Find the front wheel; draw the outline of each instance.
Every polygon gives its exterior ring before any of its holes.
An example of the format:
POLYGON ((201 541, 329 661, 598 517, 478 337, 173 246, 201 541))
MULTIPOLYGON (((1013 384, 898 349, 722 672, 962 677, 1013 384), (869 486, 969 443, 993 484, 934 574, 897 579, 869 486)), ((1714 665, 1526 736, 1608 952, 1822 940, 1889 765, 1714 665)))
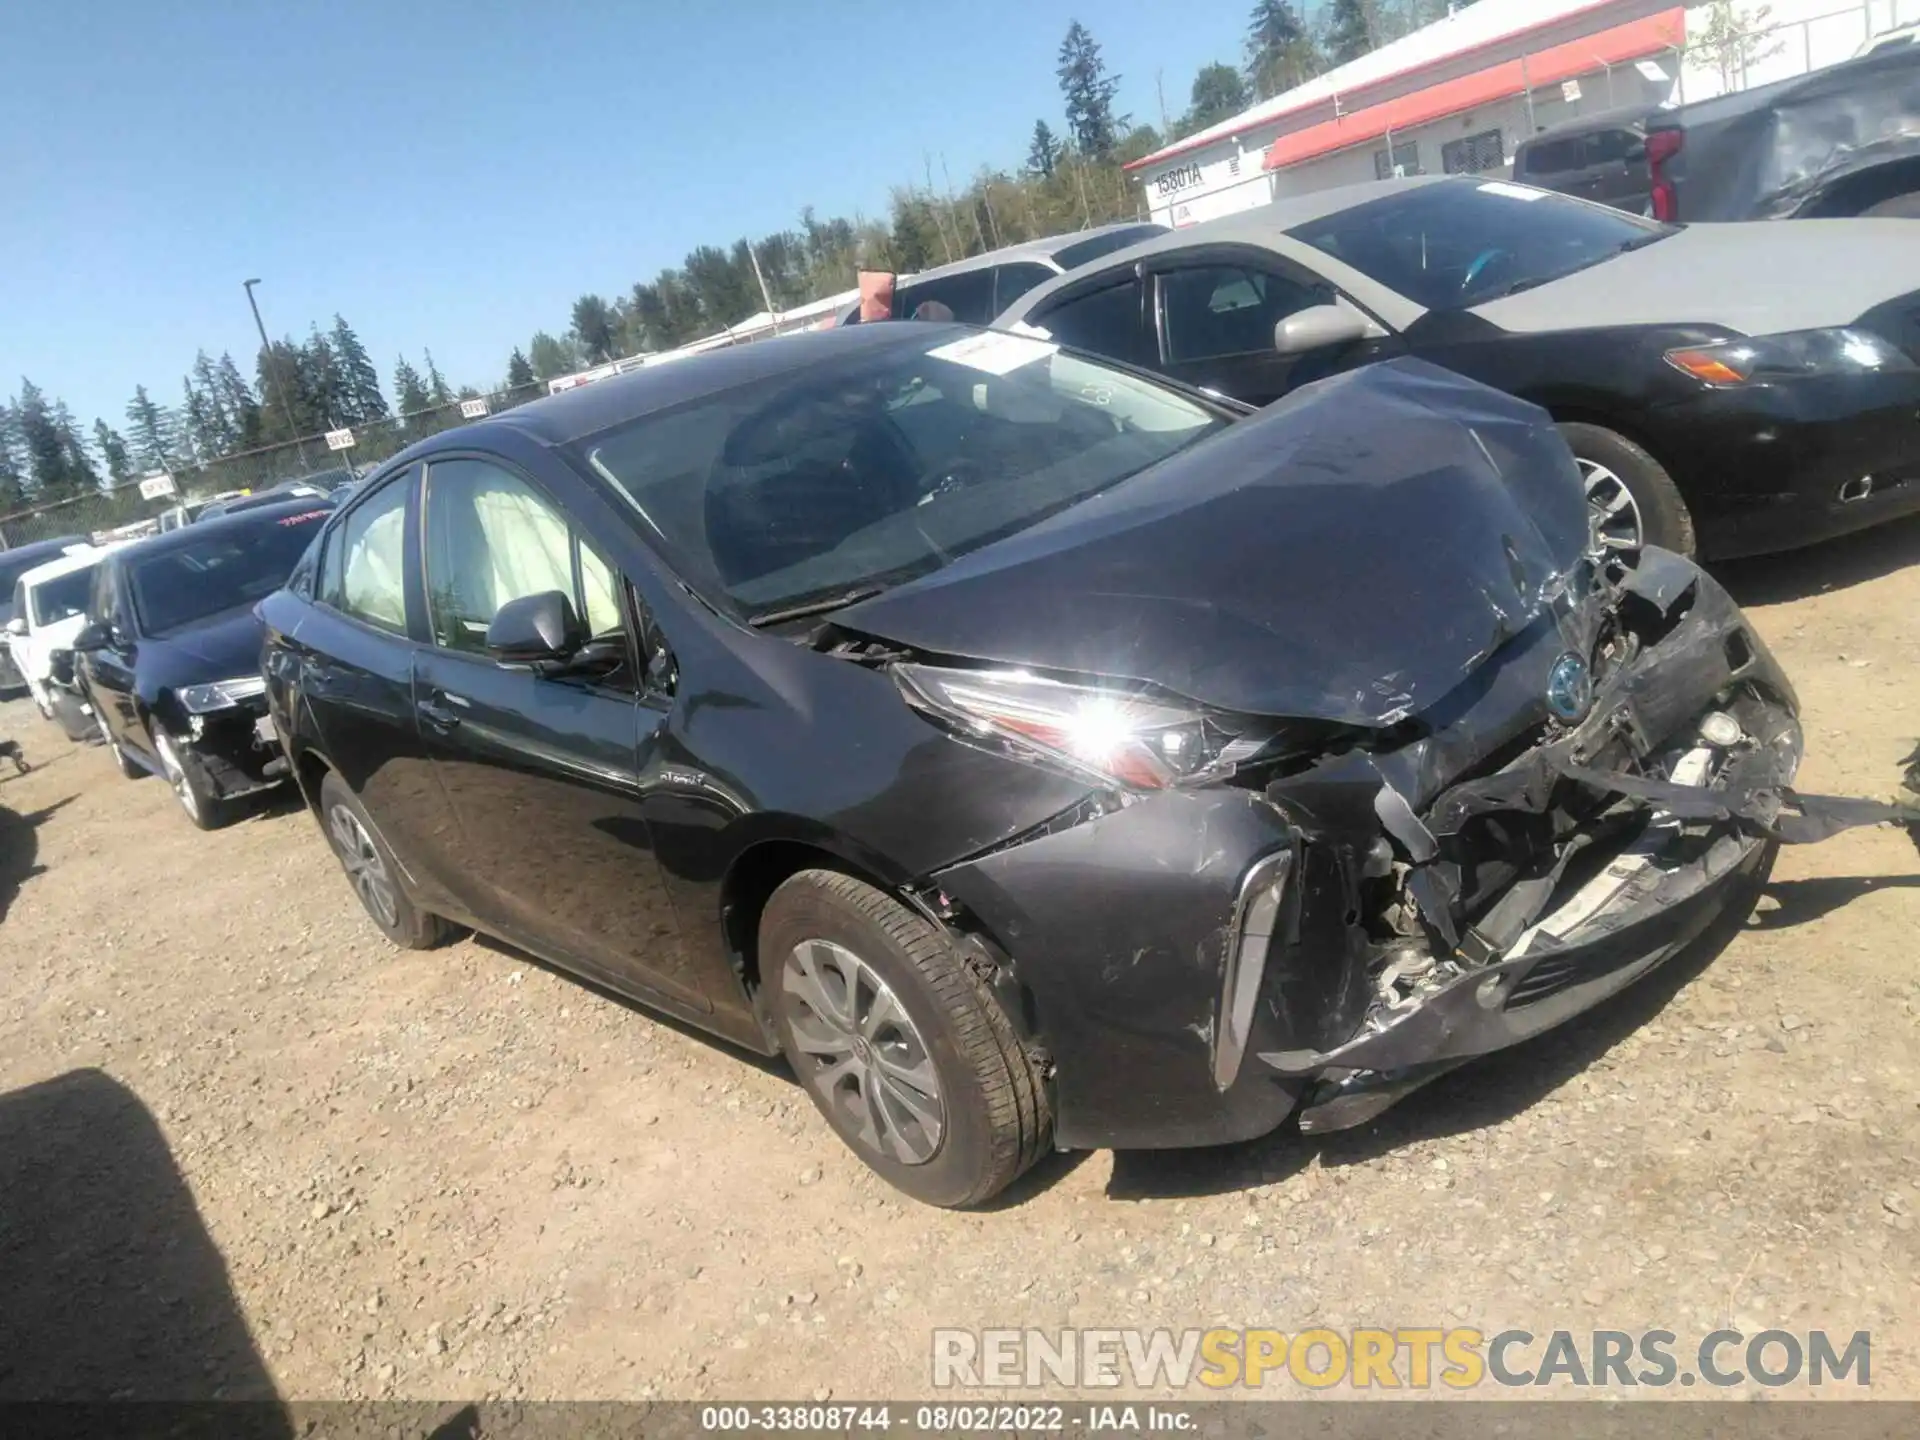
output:
POLYGON ((328 841, 369 917, 390 941, 403 949, 431 949, 444 941, 451 932, 445 920, 416 906, 400 886, 396 861, 362 806, 345 783, 330 771, 323 777, 318 796, 321 822, 328 841))
POLYGON ((237 812, 234 803, 216 796, 199 758, 190 749, 181 747, 161 724, 152 724, 150 733, 163 775, 190 820, 200 830, 214 830, 231 823, 237 812))
POLYGON ((759 929, 760 966, 783 1051, 815 1105, 842 1139, 867 1165, 896 1188, 926 1203, 948 1207, 976 1205, 994 1196, 1034 1163, 1051 1140, 1051 1108, 1039 1073, 994 995, 934 926, 874 887, 840 873, 809 869, 783 882, 767 903, 759 929))
POLYGON ((1603 426, 1568 421, 1558 427, 1578 463, 1598 543, 1631 563, 1643 545, 1654 545, 1691 558, 1696 548, 1692 516, 1677 486, 1655 458, 1635 442, 1603 426))

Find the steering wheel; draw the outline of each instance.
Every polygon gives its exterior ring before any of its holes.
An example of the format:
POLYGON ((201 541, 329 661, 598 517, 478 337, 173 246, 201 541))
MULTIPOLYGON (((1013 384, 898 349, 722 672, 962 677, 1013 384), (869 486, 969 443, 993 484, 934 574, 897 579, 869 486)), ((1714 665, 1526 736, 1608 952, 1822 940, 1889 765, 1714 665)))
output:
POLYGON ((984 467, 976 460, 968 456, 956 454, 945 459, 922 472, 916 487, 923 489, 922 504, 938 496, 943 496, 967 489, 984 481, 988 477, 984 467))
POLYGON ((1500 260, 1509 260, 1513 258, 1511 252, 1499 247, 1492 247, 1480 252, 1469 266, 1460 286, 1462 291, 1470 289, 1488 267, 1500 260))

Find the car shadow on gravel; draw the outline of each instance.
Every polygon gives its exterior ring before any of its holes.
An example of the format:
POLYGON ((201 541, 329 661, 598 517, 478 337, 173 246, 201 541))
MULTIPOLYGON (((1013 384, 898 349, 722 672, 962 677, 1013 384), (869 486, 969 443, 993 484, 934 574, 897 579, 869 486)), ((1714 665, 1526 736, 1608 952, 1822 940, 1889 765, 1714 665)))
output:
POLYGON ((1742 607, 1778 604, 1883 578, 1920 561, 1920 516, 1913 516, 1799 550, 1712 563, 1707 567, 1742 607))
MULTIPOLYGON (((83 1069, 0 1095, 0 1275, 5 1275, 5 1303, 0 1305, 0 1401, 274 1400, 275 1390, 229 1281, 228 1272, 156 1121, 137 1095, 99 1070, 83 1069)), ((291 1434, 268 1413, 251 1412, 247 1435, 291 1434)))
POLYGON ((36 830, 41 823, 77 797, 70 796, 35 811, 21 813, 0 804, 0 920, 4 920, 20 888, 25 881, 43 872, 44 867, 37 863, 38 848, 36 830))
POLYGON ((1889 889, 1920 888, 1920 873, 1888 876, 1844 877, 1821 877, 1771 882, 1765 892, 1775 903, 1773 907, 1756 911, 1752 921, 1754 928, 1764 930, 1783 929, 1817 920, 1865 895, 1889 889))
POLYGON ((1348 1131, 1304 1137, 1292 1119, 1270 1135, 1241 1144, 1200 1150, 1116 1153, 1108 1193, 1115 1200, 1178 1198, 1225 1193, 1288 1180, 1317 1160, 1326 1168, 1367 1163, 1408 1145, 1486 1128, 1511 1119, 1570 1081, 1627 1036, 1653 1020, 1685 986, 1703 972, 1747 924, 1748 907, 1733 906, 1688 948, 1597 1007, 1520 1045, 1477 1059, 1417 1090, 1370 1123, 1348 1131))

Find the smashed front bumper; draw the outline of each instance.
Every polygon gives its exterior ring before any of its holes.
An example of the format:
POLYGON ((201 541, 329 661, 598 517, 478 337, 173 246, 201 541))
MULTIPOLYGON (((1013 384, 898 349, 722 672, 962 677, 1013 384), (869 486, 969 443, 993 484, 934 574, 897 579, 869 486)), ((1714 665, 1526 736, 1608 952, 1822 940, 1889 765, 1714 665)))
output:
POLYGON ((1541 621, 1508 641, 1410 735, 1326 754, 1279 774, 1093 808, 932 878, 961 925, 990 938, 1034 1010, 1026 1022, 1049 1063, 1062 1146, 1169 1147, 1223 1143, 1264 1134, 1297 1110, 1307 1131, 1358 1124, 1445 1069, 1544 1032, 1624 988, 1755 897, 1776 843, 1818 839, 1853 824, 1920 819, 1895 807, 1794 795, 1801 742, 1792 687, 1731 600, 1691 563, 1651 550, 1605 602, 1541 621), (1551 721, 1543 702, 1551 669, 1573 647, 1591 646, 1595 683, 1591 709, 1578 723, 1551 721))
POLYGON ((209 712, 187 716, 175 735, 178 742, 194 756, 216 800, 234 799, 276 787, 290 778, 289 763, 273 731, 263 698, 209 712))

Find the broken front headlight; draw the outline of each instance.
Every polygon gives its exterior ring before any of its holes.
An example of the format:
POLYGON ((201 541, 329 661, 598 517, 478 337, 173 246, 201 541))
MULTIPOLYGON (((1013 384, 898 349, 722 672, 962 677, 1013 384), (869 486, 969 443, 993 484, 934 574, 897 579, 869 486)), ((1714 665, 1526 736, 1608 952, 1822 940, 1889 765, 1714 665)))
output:
POLYGON ((1155 790, 1216 775, 1248 742, 1225 732, 1200 711, 1122 692, 1054 681, 1018 671, 973 671, 903 663, 893 668, 896 680, 909 703, 975 736, 992 737, 1093 779, 1135 790, 1155 790))
POLYGON ((264 694, 266 686, 264 678, 257 675, 181 687, 176 692, 180 707, 189 714, 196 715, 236 706, 244 700, 264 694))

